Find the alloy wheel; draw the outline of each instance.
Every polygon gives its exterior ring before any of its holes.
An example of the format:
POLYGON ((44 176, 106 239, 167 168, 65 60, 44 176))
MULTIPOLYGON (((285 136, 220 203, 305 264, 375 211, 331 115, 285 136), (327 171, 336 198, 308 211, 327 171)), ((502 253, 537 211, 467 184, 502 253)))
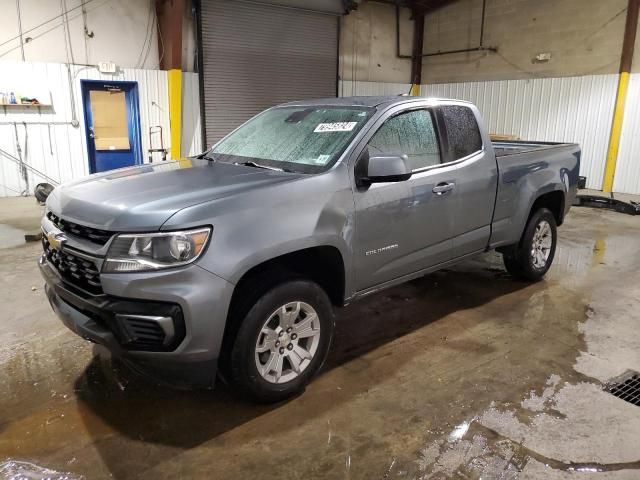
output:
POLYGON ((258 336, 255 349, 255 361, 257 369, 263 379, 271 383, 286 383, 296 378, 309 366, 317 351, 320 338, 320 321, 316 312, 309 304, 298 301, 294 301, 281 306, 270 315, 264 324, 258 336))
POLYGON ((546 220, 542 220, 537 225, 533 236, 531 248, 531 256, 534 268, 541 269, 546 266, 551 250, 553 240, 552 235, 552 230, 550 225, 546 220))

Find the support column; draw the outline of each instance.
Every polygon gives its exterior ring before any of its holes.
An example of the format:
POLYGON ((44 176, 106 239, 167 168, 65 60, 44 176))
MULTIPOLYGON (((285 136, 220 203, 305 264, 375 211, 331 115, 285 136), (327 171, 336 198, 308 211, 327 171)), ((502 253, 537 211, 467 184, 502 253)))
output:
POLYGON ((185 0, 156 0, 156 9, 159 33, 158 37, 160 57, 160 69, 167 70, 168 80, 169 111, 170 127, 170 154, 172 159, 177 160, 181 159, 181 135, 182 113, 182 26, 185 4, 185 0))
POLYGON ((612 192, 618 155, 628 89, 629 78, 634 51, 634 47, 638 25, 638 19, 640 8, 640 0, 629 0, 628 5, 623 45, 621 59, 619 80, 615 107, 603 183, 602 191, 608 193, 612 192))
POLYGON ((424 23, 425 21, 424 12, 417 10, 413 10, 413 22, 414 26, 411 68, 411 96, 420 96, 422 69, 422 62, 424 34, 424 23))
POLYGON ((182 110, 182 73, 181 69, 172 69, 167 72, 168 76, 169 111, 170 121, 171 157, 174 161, 181 159, 181 138, 182 110))

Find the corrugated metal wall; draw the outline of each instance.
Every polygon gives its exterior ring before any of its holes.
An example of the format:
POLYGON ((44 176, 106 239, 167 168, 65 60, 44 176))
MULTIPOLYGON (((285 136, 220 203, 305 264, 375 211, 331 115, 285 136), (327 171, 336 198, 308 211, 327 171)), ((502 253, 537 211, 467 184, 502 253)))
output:
MULTIPOLYGON (((23 87, 25 95, 39 82, 46 87, 37 89, 41 102, 51 101, 46 96, 49 92, 53 105, 52 109, 39 109, 16 107, 12 108, 0 106, 0 148, 14 157, 18 157, 18 142, 26 162, 55 180, 60 181, 70 180, 88 172, 88 164, 83 143, 84 133, 71 125, 72 117, 71 98, 67 66, 60 64, 4 63, 0 64, 0 77, 3 88, 14 86, 23 87), (22 122, 17 126, 18 134, 18 141, 15 137, 15 127, 9 122, 22 122)), ((26 187, 20 176, 16 165, 0 154, 0 193, 6 196, 20 194, 26 187)), ((34 185, 45 179, 31 175, 30 180, 31 192, 34 185)), ((82 117, 81 104, 76 104, 77 117, 82 117)), ((73 100, 80 101, 79 93, 73 95, 73 100)), ((74 84, 79 85, 77 78, 74 84)))
MULTIPOLYGON (((616 92, 617 75, 598 75, 594 76, 431 85, 421 87, 424 95, 467 99, 478 105, 493 133, 513 134, 525 139, 579 142, 583 149, 582 174, 588 176, 588 188, 601 189, 616 92)), ((72 115, 67 66, 63 64, 21 63, 1 62, 0 68, 1 85, 30 84, 39 83, 52 93, 53 109, 0 109, 0 149, 17 158, 15 129, 11 122, 17 122, 18 139, 25 159, 31 165, 56 181, 66 181, 88 174, 88 167, 79 79, 128 80, 138 81, 143 149, 148 149, 148 126, 162 124, 168 148, 169 136, 167 77, 164 71, 126 69, 116 77, 99 74, 95 69, 76 66, 71 67, 75 106, 80 128, 71 126, 72 115)), ((640 113, 640 74, 632 74, 614 188, 618 192, 640 194, 640 113)), ((198 75, 186 72, 183 76, 183 128, 182 153, 189 156, 203 151, 201 140, 198 75)), ((409 91, 410 84, 342 81, 339 86, 340 95, 394 95, 409 91)), ((17 165, 0 154, 0 196, 18 195, 25 187, 17 165)), ((46 178, 30 174, 30 188, 46 178)))
POLYGON ((374 82, 356 81, 345 80, 339 82, 339 96, 356 96, 360 95, 369 96, 375 96, 398 95, 405 93, 409 93, 411 84, 374 82))
MULTIPOLYGON (((37 85, 40 92, 51 92, 52 109, 16 108, 7 108, 0 106, 0 149, 17 158, 18 154, 13 122, 17 122, 18 138, 23 156, 27 163, 56 181, 63 182, 89 174, 80 85, 80 79, 125 80, 138 82, 139 102, 144 162, 147 162, 149 143, 148 128, 160 124, 163 128, 165 147, 169 148, 170 134, 167 72, 156 70, 124 69, 119 75, 102 75, 94 68, 71 66, 71 78, 77 120, 81 123, 77 129, 71 125, 73 118, 72 101, 67 64, 25 63, 1 62, 0 67, 0 87, 7 85, 37 85)), ((197 74, 185 74, 184 89, 186 121, 191 127, 183 132, 183 154, 200 152, 201 146, 200 119, 197 74)), ((25 188, 25 184, 20 175, 18 166, 0 153, 0 196, 19 195, 25 188)), ((29 178, 30 192, 37 183, 48 180, 32 173, 29 178)))
POLYGON ((203 152, 202 142, 201 127, 200 95, 199 88, 199 77, 197 73, 183 72, 182 77, 182 95, 183 105, 181 134, 182 138, 181 153, 184 156, 192 156, 203 152))
POLYGON ((258 3, 223 0, 211 0, 201 3, 202 43, 205 115, 206 142, 213 143, 250 118, 264 109, 283 102, 307 98, 332 97, 336 95, 338 25, 338 17, 333 15, 258 3))
POLYGON ((614 191, 623 193, 640 194, 640 73, 631 74, 627 100, 626 102, 624 120, 618 159, 614 183, 614 191))
MULTIPOLYGON (((581 173, 588 178, 588 188, 601 189, 617 87, 617 75, 594 75, 590 76, 442 84, 422 86, 422 95, 429 96, 470 100, 479 107, 491 132, 515 135, 521 139, 580 143, 583 151, 581 173)), ((408 91, 409 85, 368 82, 345 82, 340 85, 340 95, 382 95, 408 91)), ((640 124, 633 126, 624 122, 630 140, 640 124)), ((636 182, 635 193, 640 193, 640 186, 636 182)), ((640 91, 640 82, 636 79, 636 88, 640 91)), ((636 162, 635 168, 640 169, 636 162)))
POLYGON ((602 184, 616 94, 618 76, 614 74, 573 77, 428 85, 422 87, 422 95, 469 100, 474 102, 482 112, 491 133, 510 134, 525 140, 532 140, 581 143, 582 151, 581 174, 587 176, 587 187, 600 189, 602 184))

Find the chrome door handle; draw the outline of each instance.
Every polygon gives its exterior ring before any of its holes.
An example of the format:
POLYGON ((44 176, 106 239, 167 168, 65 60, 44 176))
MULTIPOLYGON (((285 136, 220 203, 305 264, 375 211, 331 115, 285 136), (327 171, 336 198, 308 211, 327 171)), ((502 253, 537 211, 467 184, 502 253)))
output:
POLYGON ((448 192, 453 190, 455 187, 455 183, 453 183, 443 182, 436 185, 432 190, 436 195, 442 195, 448 192))

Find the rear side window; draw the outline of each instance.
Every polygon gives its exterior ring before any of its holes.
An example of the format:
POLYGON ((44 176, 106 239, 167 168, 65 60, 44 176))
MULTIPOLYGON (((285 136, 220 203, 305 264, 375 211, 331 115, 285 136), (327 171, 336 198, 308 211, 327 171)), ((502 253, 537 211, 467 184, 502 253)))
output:
POLYGON ((374 135, 368 143, 369 155, 393 154, 398 155, 406 154, 409 158, 412 170, 416 170, 441 163, 438 143, 431 114, 429 110, 413 110, 393 117, 387 120, 374 135))
POLYGON ((453 157, 451 160, 456 160, 467 156, 482 149, 482 141, 479 129, 474 115, 471 109, 467 107, 455 105, 441 106, 441 109, 447 134, 450 151, 453 157))

